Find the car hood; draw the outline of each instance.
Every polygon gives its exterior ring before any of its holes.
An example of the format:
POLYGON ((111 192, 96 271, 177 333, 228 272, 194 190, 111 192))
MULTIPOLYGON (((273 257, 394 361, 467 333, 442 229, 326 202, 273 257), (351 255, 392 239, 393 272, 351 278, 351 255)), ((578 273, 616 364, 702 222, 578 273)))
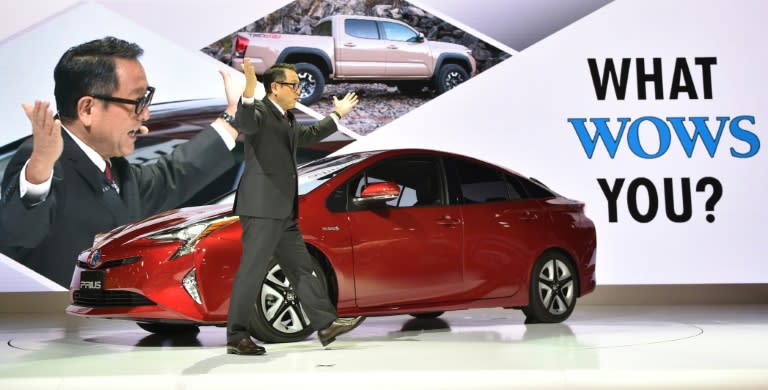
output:
POLYGON ((218 205, 212 205, 195 207, 191 207, 168 211, 156 214, 137 222, 120 226, 108 232, 97 235, 94 240, 94 248, 100 248, 106 245, 122 245, 145 237, 165 230, 181 228, 202 221, 231 214, 232 210, 232 204, 222 204, 218 205))
POLYGON ((434 50, 442 52, 454 52, 465 53, 471 50, 465 46, 457 44, 445 42, 435 41, 429 41, 430 47, 434 50))

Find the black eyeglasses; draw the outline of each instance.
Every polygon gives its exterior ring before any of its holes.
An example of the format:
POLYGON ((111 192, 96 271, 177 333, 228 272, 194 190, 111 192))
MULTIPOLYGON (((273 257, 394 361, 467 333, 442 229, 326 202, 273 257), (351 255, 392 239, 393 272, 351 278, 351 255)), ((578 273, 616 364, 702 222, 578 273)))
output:
POLYGON ((135 105, 135 114, 140 115, 146 107, 150 105, 155 91, 154 87, 149 86, 144 96, 138 99, 134 100, 122 98, 115 97, 107 95, 90 95, 91 97, 105 101, 113 102, 118 103, 131 104, 135 105))
POLYGON ((283 85, 288 86, 295 91, 297 91, 298 92, 301 88, 300 82, 291 83, 285 82, 279 82, 279 81, 276 83, 283 85))

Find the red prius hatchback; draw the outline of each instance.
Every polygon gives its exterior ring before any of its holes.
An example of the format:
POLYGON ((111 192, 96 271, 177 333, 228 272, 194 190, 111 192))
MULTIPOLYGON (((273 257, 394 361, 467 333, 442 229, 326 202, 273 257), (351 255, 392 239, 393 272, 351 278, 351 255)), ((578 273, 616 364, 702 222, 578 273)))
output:
MULTIPOLYGON (((503 168, 455 154, 413 149, 356 153, 320 159, 299 167, 300 226, 315 266, 315 275, 322 280, 335 302, 340 316, 410 314, 420 317, 435 317, 449 310, 495 307, 522 309, 528 322, 562 322, 572 314, 577 298, 595 289, 596 234, 593 222, 584 215, 584 204, 557 194, 540 183, 503 168)), ((241 255, 241 228, 238 218, 231 213, 231 197, 216 205, 186 208, 162 213, 97 236, 93 246, 79 255, 71 285, 72 304, 65 310, 72 315, 133 320, 150 333, 196 331, 200 325, 225 326, 231 286, 241 255)), ((264 342, 290 342, 305 339, 313 332, 291 285, 281 270, 277 258, 270 259, 267 273, 258 296, 254 298, 251 334, 264 342)))

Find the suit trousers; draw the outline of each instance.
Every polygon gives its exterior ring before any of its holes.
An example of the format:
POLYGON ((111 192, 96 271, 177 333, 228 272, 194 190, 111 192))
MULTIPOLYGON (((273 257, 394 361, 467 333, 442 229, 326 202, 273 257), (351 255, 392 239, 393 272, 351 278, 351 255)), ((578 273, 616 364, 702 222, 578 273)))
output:
POLYGON ((236 341, 249 335, 248 324, 260 295, 261 285, 267 274, 269 261, 274 256, 297 295, 313 329, 318 330, 326 328, 337 318, 336 310, 319 278, 313 275, 313 264, 295 218, 275 219, 241 216, 243 250, 241 260, 232 288, 227 324, 227 341, 236 341))

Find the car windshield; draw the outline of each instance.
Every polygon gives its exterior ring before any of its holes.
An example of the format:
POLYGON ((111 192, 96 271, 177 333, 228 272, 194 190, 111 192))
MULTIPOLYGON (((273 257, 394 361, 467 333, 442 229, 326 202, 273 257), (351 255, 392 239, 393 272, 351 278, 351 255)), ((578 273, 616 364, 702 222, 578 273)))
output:
POLYGON ((313 161, 299 167, 298 169, 299 177, 298 176, 299 195, 307 194, 333 177, 344 169, 378 153, 379 152, 365 152, 338 156, 328 157, 313 161))
MULTIPOLYGON (((346 168, 380 152, 365 152, 352 154, 328 157, 312 161, 298 167, 299 176, 298 180, 299 190, 298 188, 299 195, 305 195, 332 178, 346 168)), ((210 204, 233 204, 237 190, 234 190, 225 195, 213 200, 210 204)))

